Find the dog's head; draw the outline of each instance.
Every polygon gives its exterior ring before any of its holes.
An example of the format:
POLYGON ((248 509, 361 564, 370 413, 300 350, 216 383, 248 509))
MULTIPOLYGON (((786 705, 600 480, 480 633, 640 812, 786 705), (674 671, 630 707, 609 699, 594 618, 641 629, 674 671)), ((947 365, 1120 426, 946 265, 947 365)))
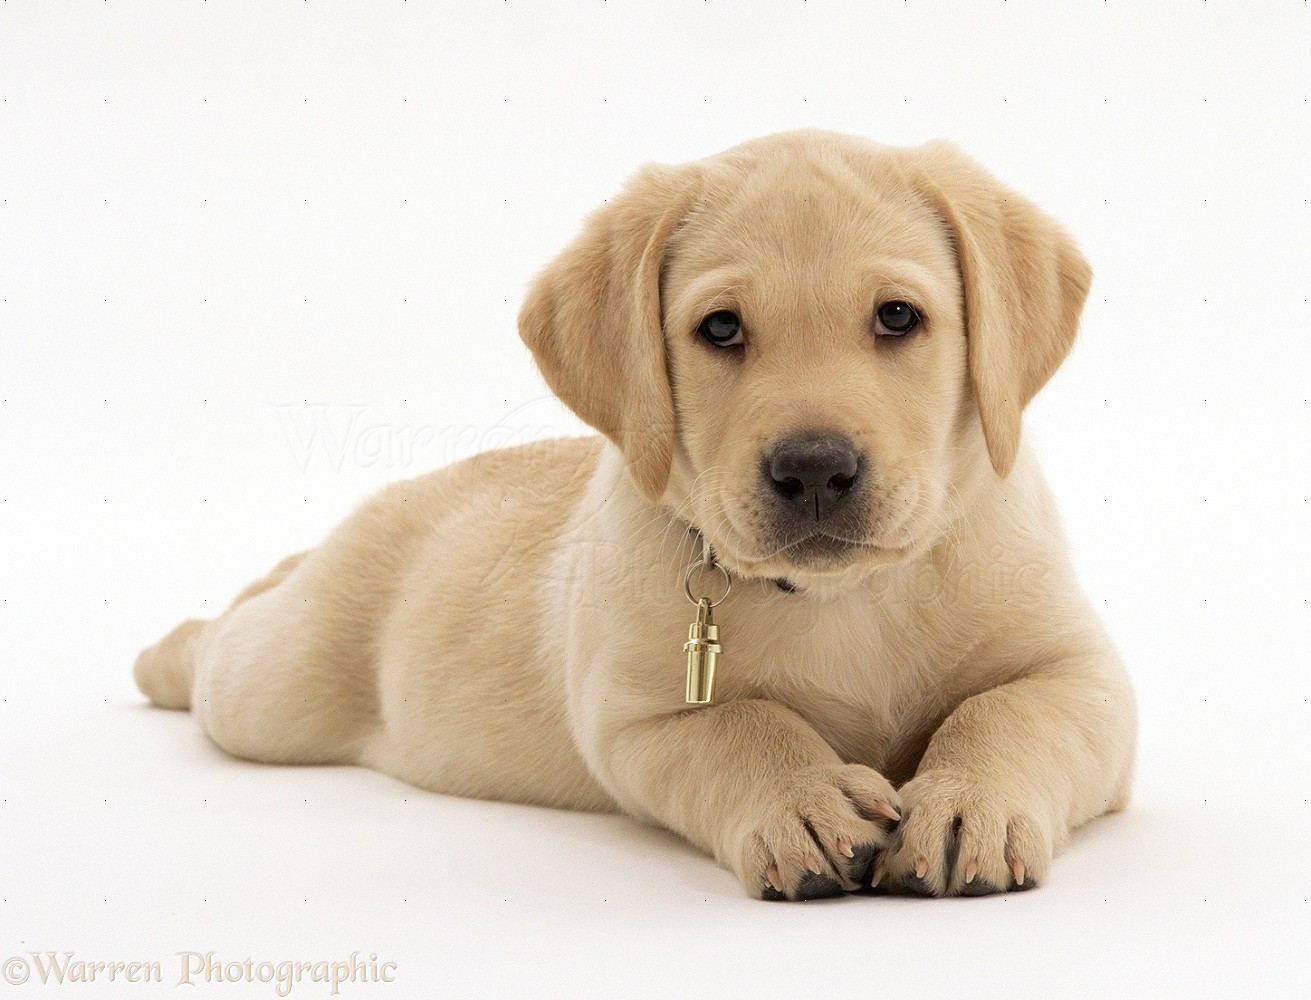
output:
POLYGON ((1009 472, 1019 447, 1021 411, 1067 355, 1091 277, 1087 264, 1060 226, 945 143, 898 150, 835 134, 803 132, 767 137, 681 168, 649 167, 589 220, 581 236, 536 280, 522 310, 519 327, 549 384, 564 402, 621 448, 636 487, 704 532, 727 567, 742 574, 809 581, 853 579, 924 550, 948 529, 962 483, 1009 472))

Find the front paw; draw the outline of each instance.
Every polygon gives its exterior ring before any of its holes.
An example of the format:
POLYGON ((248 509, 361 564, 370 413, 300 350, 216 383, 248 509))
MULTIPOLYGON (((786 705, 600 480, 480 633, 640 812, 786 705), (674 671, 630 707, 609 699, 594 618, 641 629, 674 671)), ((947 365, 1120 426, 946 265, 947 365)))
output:
POLYGON ((761 800, 758 809, 748 819, 747 830, 737 838, 738 852, 731 862, 749 894, 768 900, 800 900, 838 895, 866 886, 876 854, 888 845, 900 812, 900 798, 889 782, 874 770, 860 765, 848 765, 825 769, 806 770, 791 776, 784 786, 761 800))
POLYGON ((906 811, 889 848, 874 867, 871 884, 889 891, 930 896, 977 896, 1032 888, 1044 880, 1049 869, 1053 847, 1049 826, 1036 810, 1025 808, 1024 803, 1001 788, 989 788, 975 782, 946 775, 924 775, 902 786, 901 792, 906 811))

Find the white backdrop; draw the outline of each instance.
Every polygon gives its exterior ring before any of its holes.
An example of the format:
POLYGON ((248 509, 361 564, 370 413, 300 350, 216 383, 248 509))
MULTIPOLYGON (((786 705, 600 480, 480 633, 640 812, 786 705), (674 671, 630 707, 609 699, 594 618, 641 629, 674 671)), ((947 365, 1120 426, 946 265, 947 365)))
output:
MULTIPOLYGON (((1308 690, 1311 296, 1311 10, 1302 2, 686 2, 468 3, 180 0, 4 1, 0 13, 0 959, 26 960, 32 978, 0 995, 58 995, 25 955, 54 949, 90 961, 160 961, 164 983, 62 987, 72 995, 173 995, 186 950, 228 961, 347 960, 353 951, 396 963, 395 983, 344 985, 343 996, 807 996, 844 989, 915 996, 1294 996, 1308 920, 1308 690), (732 878, 670 836, 627 821, 441 798, 358 769, 273 769, 229 760, 205 743, 188 716, 145 709, 129 677, 134 654, 184 617, 211 614, 285 553, 312 545, 371 489, 498 443, 581 428, 546 392, 513 328, 524 285, 639 163, 693 159, 755 135, 801 126, 831 127, 902 145, 947 136, 1070 226, 1097 273, 1079 344, 1026 423, 1061 501, 1078 563, 1133 671, 1143 714, 1136 804, 1078 834, 1039 893, 948 902, 855 898, 790 907, 749 902, 732 878)), ((273 984, 223 984, 203 996, 275 996, 273 984)), ((292 996, 327 997, 328 986, 305 983, 292 996)))

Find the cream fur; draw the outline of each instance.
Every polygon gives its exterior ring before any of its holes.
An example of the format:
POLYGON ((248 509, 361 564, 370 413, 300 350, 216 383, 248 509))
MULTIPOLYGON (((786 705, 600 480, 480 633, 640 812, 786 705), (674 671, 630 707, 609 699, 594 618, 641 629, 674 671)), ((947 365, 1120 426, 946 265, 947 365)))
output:
POLYGON ((1135 746, 1135 705, 1123 667, 1072 573, 1053 501, 1020 432, 1021 411, 1070 350, 1091 273, 1070 239, 1054 222, 946 144, 899 150, 829 133, 801 132, 759 139, 693 165, 645 169, 535 282, 521 313, 521 331, 554 391, 606 437, 555 441, 487 454, 382 491, 311 552, 288 559, 213 622, 187 622, 138 658, 136 681, 156 705, 193 709, 214 743, 240 757, 278 763, 362 763, 434 791, 593 810, 620 810, 676 831, 733 870, 751 895, 798 899, 876 883, 895 891, 970 895, 1040 883, 1070 829, 1127 801, 1135 746), (777 544, 759 466, 766 448, 784 434, 815 427, 844 432, 862 449, 874 477, 860 545, 833 559, 804 559, 777 544), (684 706, 682 641, 693 611, 682 593, 683 569, 700 553, 694 524, 734 576, 733 594, 716 612, 724 645, 715 706, 684 706), (742 315, 749 343, 740 353, 712 347, 695 334, 702 316, 729 307, 742 315), (872 335, 873 310, 890 297, 914 302, 924 326, 898 342, 872 335))

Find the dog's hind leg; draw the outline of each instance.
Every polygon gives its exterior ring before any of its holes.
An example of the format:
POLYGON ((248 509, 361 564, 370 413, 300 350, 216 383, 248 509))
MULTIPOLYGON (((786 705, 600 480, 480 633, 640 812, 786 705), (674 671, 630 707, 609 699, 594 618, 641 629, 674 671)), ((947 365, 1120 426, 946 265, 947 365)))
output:
POLYGON ((215 620, 185 622, 137 660, 137 683, 156 705, 192 709, 210 740, 233 755, 262 762, 308 764, 355 763, 360 744, 376 716, 376 677, 367 652, 366 631, 352 627, 352 610, 324 580, 334 568, 321 550, 284 561, 267 577, 250 585, 230 608, 215 620))
MULTIPOLYGON (((159 641, 139 654, 134 667, 134 677, 139 689, 158 707, 185 710, 190 709, 198 643, 206 627, 215 625, 220 620, 189 619, 178 625, 159 641)), ((283 559, 269 574, 246 587, 233 601, 225 615, 248 599, 277 586, 298 566, 307 553, 301 552, 283 559)))

